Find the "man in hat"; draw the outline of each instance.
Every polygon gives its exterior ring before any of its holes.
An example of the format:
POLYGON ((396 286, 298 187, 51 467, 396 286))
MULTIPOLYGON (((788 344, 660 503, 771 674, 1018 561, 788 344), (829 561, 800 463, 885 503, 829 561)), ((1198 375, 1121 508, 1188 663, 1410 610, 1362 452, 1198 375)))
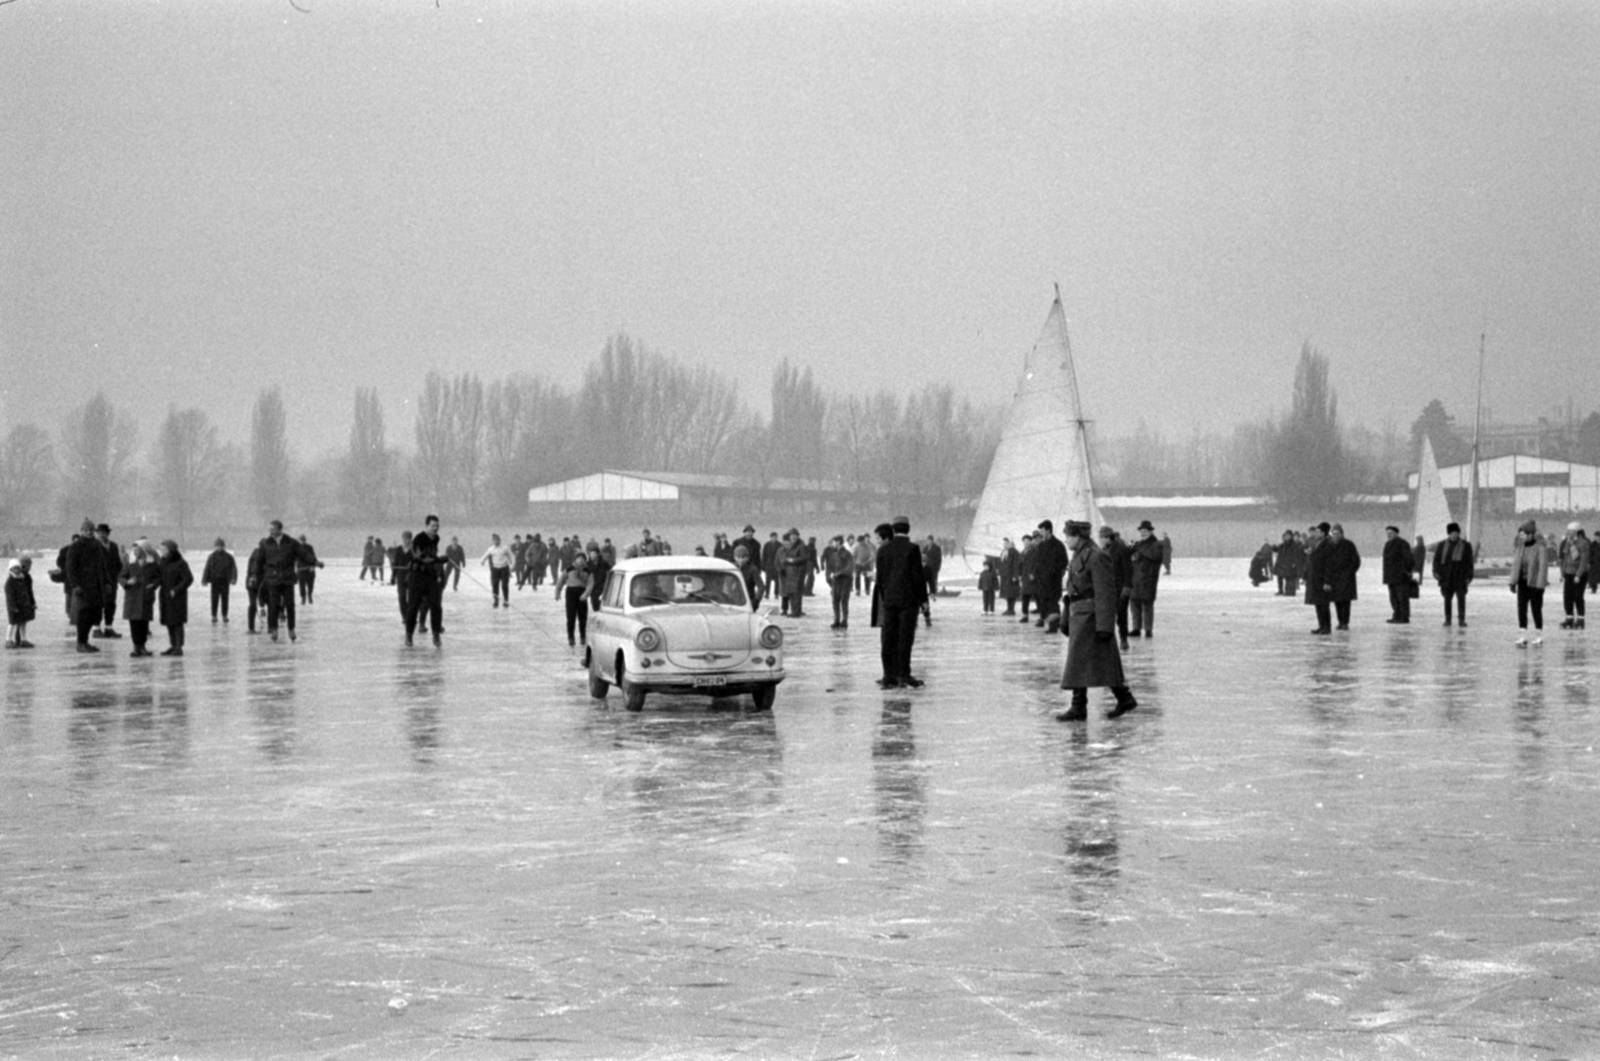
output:
POLYGON ((1036 608, 1036 626, 1049 628, 1051 633, 1061 628, 1060 603, 1064 577, 1068 564, 1067 550, 1060 540, 1053 535, 1053 521, 1046 519, 1037 524, 1038 537, 1032 550, 1033 568, 1033 595, 1036 608))
POLYGON ((928 589, 920 551, 910 538, 909 517, 898 516, 886 528, 880 524, 876 566, 876 580, 872 600, 873 623, 879 627, 883 675, 878 682, 880 688, 919 687, 925 683, 911 675, 910 670, 918 614, 926 603, 928 589), (882 533, 884 529, 890 530, 888 537, 882 533))
POLYGON ((122 635, 116 632, 113 626, 116 616, 118 581, 123 564, 120 547, 111 538, 111 528, 104 522, 95 527, 95 540, 103 551, 107 580, 102 589, 102 622, 93 637, 119 639, 122 635))
POLYGON ((1118 592, 1110 558, 1090 541, 1090 523, 1070 520, 1065 523, 1066 547, 1071 552, 1065 580, 1067 616, 1063 631, 1069 639, 1061 686, 1073 693, 1069 708, 1055 716, 1060 721, 1086 721, 1088 687, 1110 687, 1117 702, 1106 718, 1115 718, 1135 709, 1138 703, 1127 686, 1115 638, 1118 592))
POLYGON ((1166 556, 1162 542, 1155 537, 1153 525, 1147 518, 1139 523, 1137 529, 1139 539, 1130 546, 1131 577, 1129 584, 1130 617, 1129 622, 1129 634, 1130 638, 1153 637, 1153 613, 1159 582, 1166 556))
POLYGON ((1100 541, 1099 546, 1110 562, 1114 584, 1117 590, 1117 628, 1119 635, 1120 648, 1125 651, 1128 647, 1129 618, 1132 572, 1131 550, 1125 541, 1113 528, 1108 525, 1100 528, 1098 534, 1100 541))
POLYGON ((759 560, 761 553, 761 544, 755 536, 755 529, 752 524, 747 524, 742 529, 741 536, 733 541, 732 546, 734 554, 741 546, 746 550, 747 558, 759 567, 759 560))
POLYGON ((1397 526, 1391 525, 1386 528, 1386 539, 1382 556, 1382 579, 1388 591, 1392 614, 1387 622, 1391 624, 1408 624, 1410 615, 1410 593, 1414 578, 1414 561, 1411 548, 1401 536, 1397 526))
POLYGON ((68 600, 68 612, 76 631, 76 650, 81 653, 92 653, 100 651, 88 641, 103 613, 103 599, 107 568, 104 549, 95 538, 96 528, 91 520, 85 519, 73 541, 62 553, 59 559, 68 600))

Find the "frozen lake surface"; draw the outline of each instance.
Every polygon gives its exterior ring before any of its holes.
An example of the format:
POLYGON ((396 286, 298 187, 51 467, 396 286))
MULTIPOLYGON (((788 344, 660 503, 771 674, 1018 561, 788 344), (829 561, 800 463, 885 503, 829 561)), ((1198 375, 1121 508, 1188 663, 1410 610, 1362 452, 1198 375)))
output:
POLYGON ((1542 648, 1514 648, 1514 599, 1498 582, 1474 587, 1470 630, 1441 629, 1437 595, 1425 590, 1410 627, 1387 626, 1383 590, 1367 577, 1351 633, 1313 639, 1311 609, 1247 585, 1244 560, 1184 562, 1162 585, 1156 636, 1124 654, 1140 709, 1108 723, 1109 694, 1094 692, 1087 726, 1054 722, 1064 639, 980 613, 974 591, 941 601, 914 655, 926 689, 883 694, 864 601, 849 632, 830 632, 825 600, 787 626, 789 678, 768 715, 741 701, 653 696, 640 716, 589 698, 548 589, 495 612, 481 583, 447 595, 445 649, 403 647, 392 590, 355 582, 355 566, 328 565, 294 646, 203 621, 192 625, 185 659, 129 660, 126 640, 95 657, 72 654, 47 583, 31 652, 4 652, 0 726, 0 1056, 21 1058, 844 1057, 1559 1058, 1600 1053, 1600 713, 1595 702, 1598 631, 1547 630, 1542 648))

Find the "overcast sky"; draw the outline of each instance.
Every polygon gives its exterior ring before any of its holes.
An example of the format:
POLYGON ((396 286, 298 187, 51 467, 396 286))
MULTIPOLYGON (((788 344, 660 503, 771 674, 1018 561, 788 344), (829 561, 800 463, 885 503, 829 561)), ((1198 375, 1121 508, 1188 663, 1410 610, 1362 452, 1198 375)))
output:
POLYGON ((1490 406, 1507 418, 1600 406, 1600 4, 1572 3, 517 3, 441 0, 229 2, 14 0, 0 6, 0 427, 29 419, 49 426, 99 388, 140 419, 148 440, 169 403, 207 407, 227 437, 247 440, 249 410, 261 387, 283 384, 297 453, 344 444, 354 387, 375 385, 409 447, 408 402, 428 371, 533 372, 569 385, 617 329, 664 353, 737 372, 745 397, 760 404, 779 358, 811 366, 826 388, 904 389, 926 380, 949 382, 977 401, 1004 401, 1061 283, 1089 415, 1116 434, 1142 417, 1178 432, 1285 406, 1302 341, 1328 354, 1345 419, 1406 427, 1432 396, 1469 420, 1479 331, 1488 330, 1490 406))

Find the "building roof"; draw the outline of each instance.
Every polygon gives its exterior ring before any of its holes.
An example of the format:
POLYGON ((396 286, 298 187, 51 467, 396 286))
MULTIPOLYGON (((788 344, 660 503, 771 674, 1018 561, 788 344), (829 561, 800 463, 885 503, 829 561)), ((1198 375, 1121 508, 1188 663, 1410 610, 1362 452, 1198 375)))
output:
MULTIPOLYGON (((746 476, 676 472, 652 472, 608 469, 588 475, 534 487, 529 491, 528 502, 560 502, 678 500, 684 490, 704 492, 797 493, 814 494, 853 494, 858 493, 827 480, 811 480, 776 478, 762 482, 746 476)), ((878 494, 887 492, 880 483, 863 487, 863 492, 878 494)))

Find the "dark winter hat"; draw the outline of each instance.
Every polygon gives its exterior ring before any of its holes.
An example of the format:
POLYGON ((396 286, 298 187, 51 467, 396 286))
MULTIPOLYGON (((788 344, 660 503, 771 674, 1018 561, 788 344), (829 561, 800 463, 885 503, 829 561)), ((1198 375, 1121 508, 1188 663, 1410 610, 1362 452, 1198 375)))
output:
POLYGON ((896 516, 892 521, 892 528, 895 533, 909 533, 910 527, 910 522, 908 516, 896 516))
POLYGON ((1037 529, 1053 532, 1054 528, 1052 521, 1048 519, 1044 519, 1037 525, 1037 529))
POLYGON ((874 534, 882 538, 888 538, 893 536, 893 526, 889 523, 879 523, 874 530, 874 534))
POLYGON ((755 533, 755 529, 752 525, 748 524, 744 526, 742 533, 749 534, 755 533))
POLYGON ((1109 539, 1115 537, 1115 531, 1110 525, 1102 525, 1099 529, 1098 533, 1101 538, 1109 539))
POLYGON ((1326 521, 1324 521, 1317 524, 1317 528, 1321 533, 1326 534, 1330 532, 1332 528, 1332 525, 1326 521))
POLYGON ((214 546, 217 548, 225 548, 225 542, 223 538, 219 537, 215 539, 214 546))
POLYGON ((90 519, 85 518, 79 528, 79 532, 83 534, 94 534, 95 526, 90 519))
POLYGON ((1398 526, 1393 525, 1389 525, 1385 527, 1386 531, 1391 531, 1397 534, 1401 533, 1398 526))
POLYGON ((1460 524, 1453 521, 1447 524, 1446 531, 1447 534, 1452 533, 1460 533, 1461 529, 1460 524))
POLYGON ((1064 536, 1069 537, 1088 537, 1091 531, 1091 525, 1088 521, 1066 520, 1064 526, 1064 536))
POLYGON ((1155 529, 1149 520, 1142 520, 1138 525, 1137 530, 1148 530, 1152 531, 1155 529))
POLYGON ((1537 529, 1535 520, 1530 519, 1522 524, 1518 531, 1524 533, 1536 533, 1537 529))
POLYGON ((111 534, 111 530, 110 526, 104 523, 100 523, 96 528, 97 533, 111 534))

